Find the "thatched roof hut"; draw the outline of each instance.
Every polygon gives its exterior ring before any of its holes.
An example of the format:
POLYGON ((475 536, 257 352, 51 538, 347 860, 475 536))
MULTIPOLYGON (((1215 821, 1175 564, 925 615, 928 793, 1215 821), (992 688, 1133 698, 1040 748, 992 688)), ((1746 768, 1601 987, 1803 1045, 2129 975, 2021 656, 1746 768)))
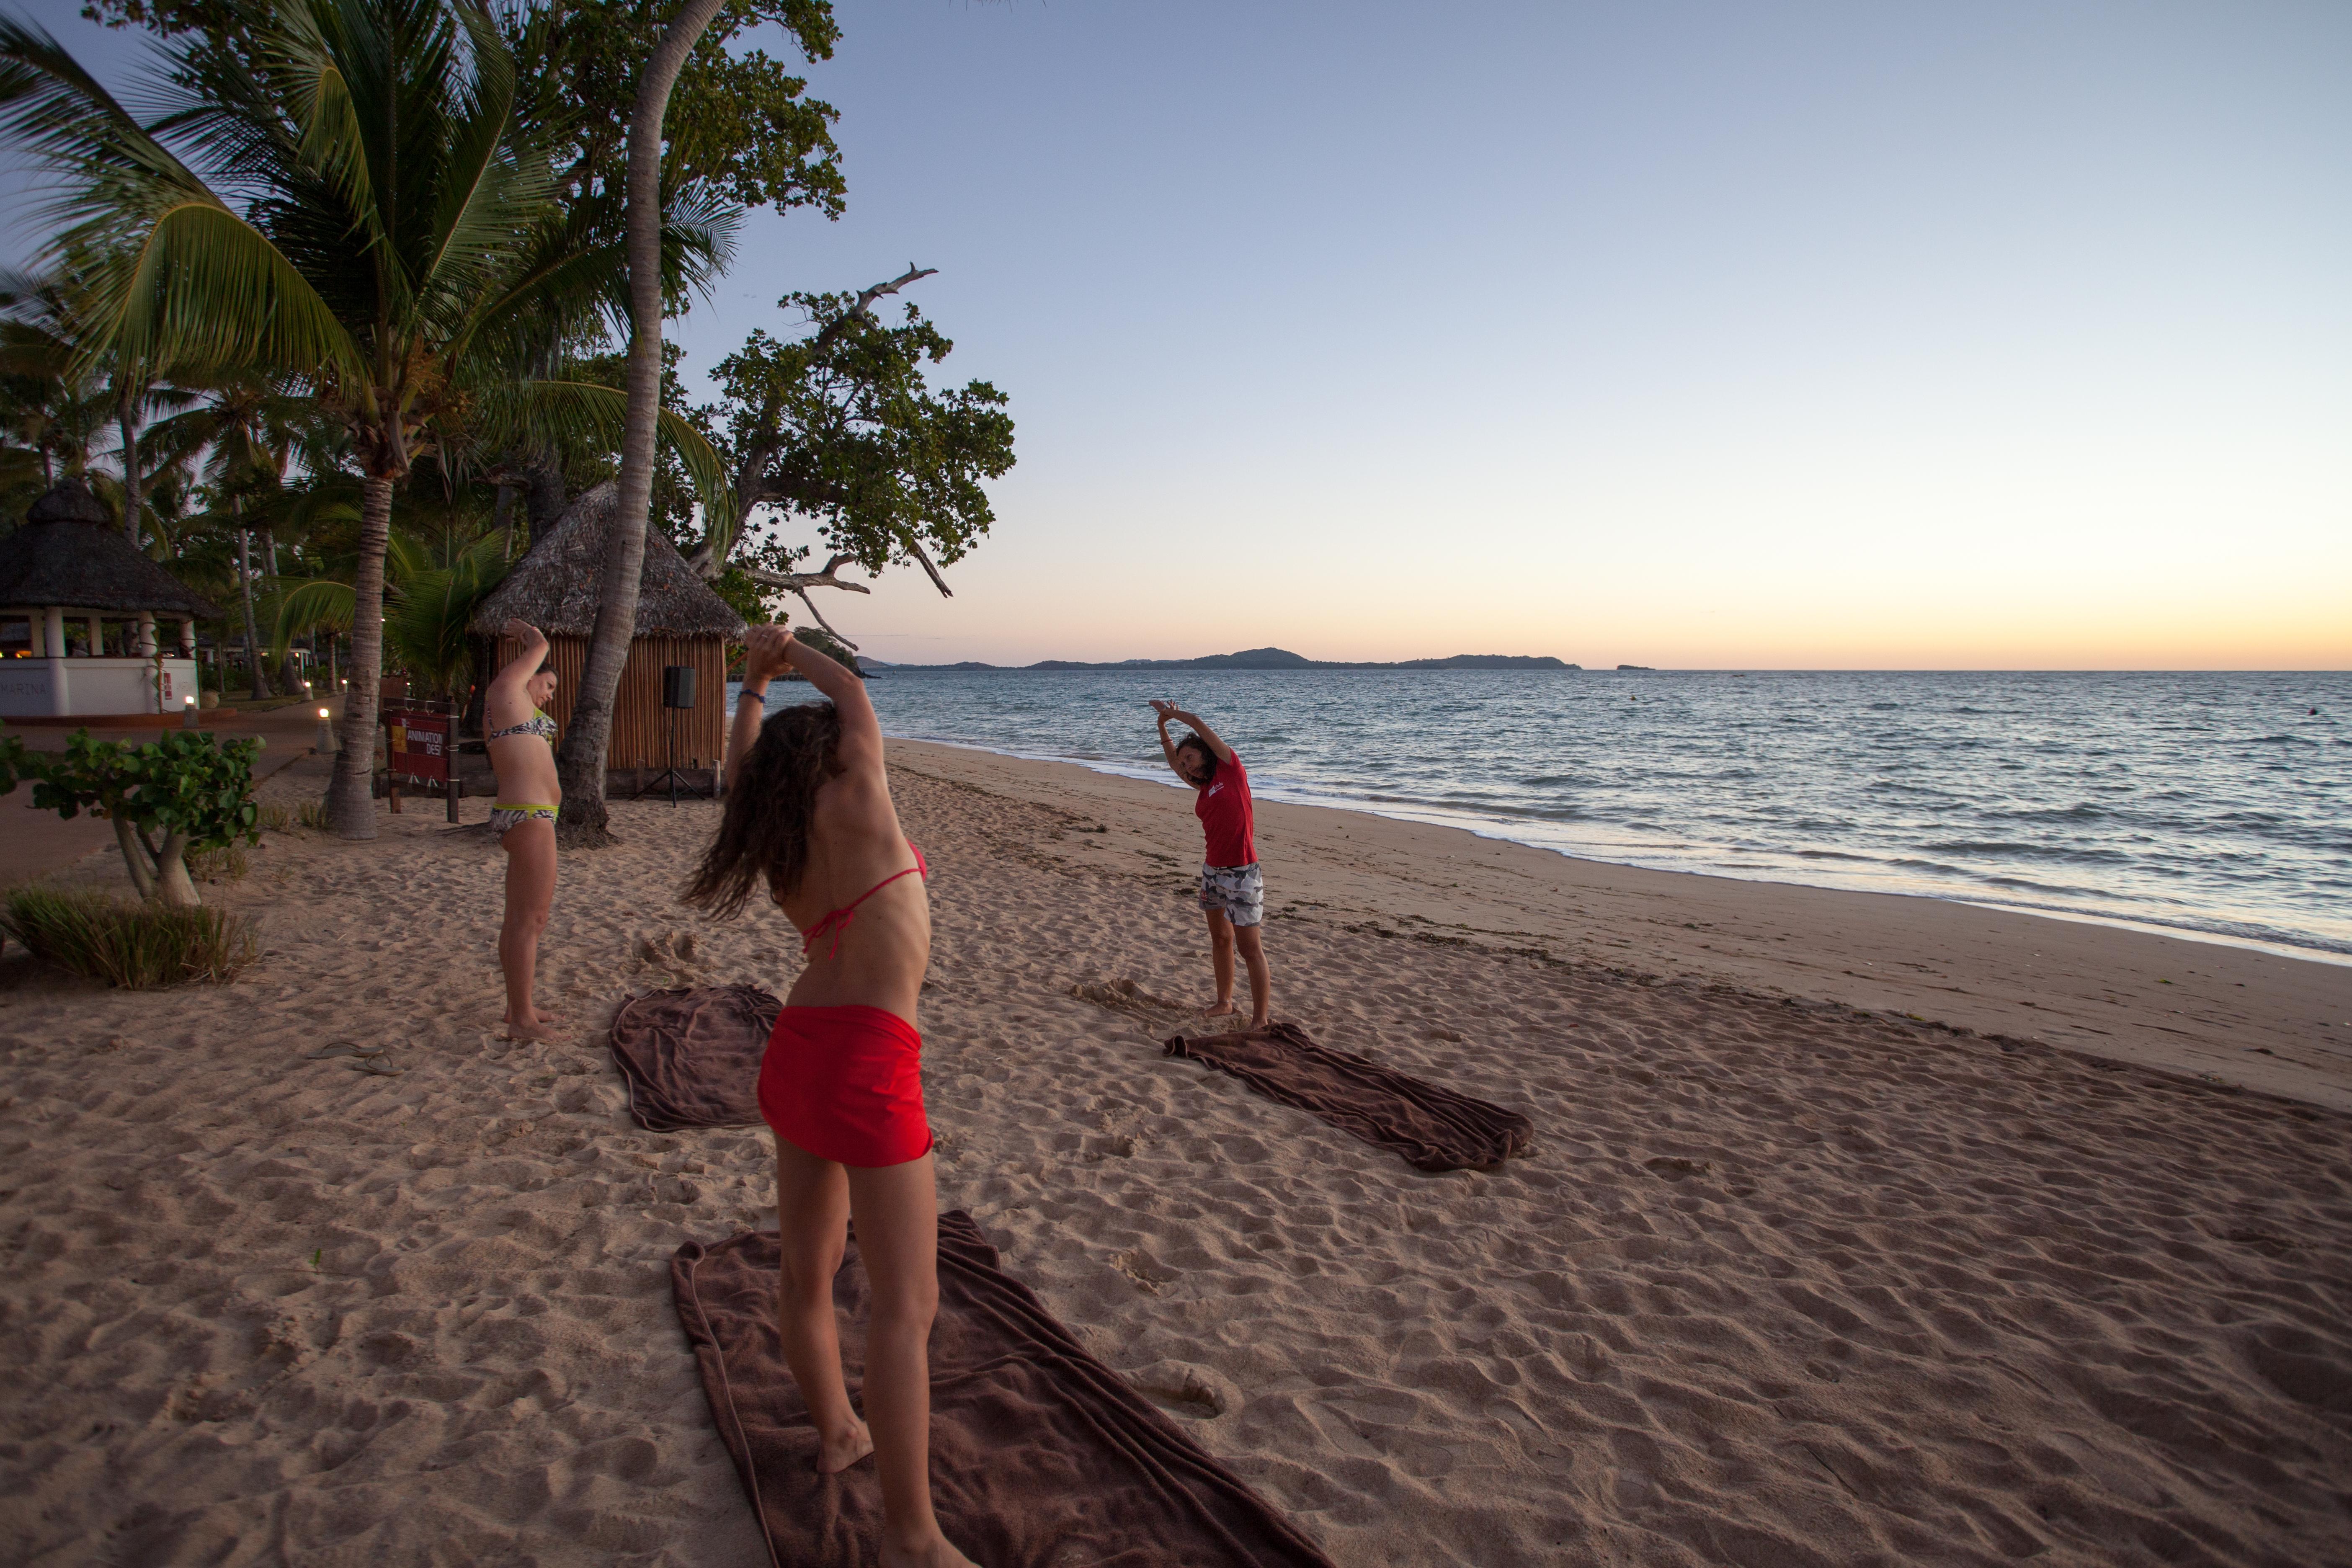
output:
MULTIPOLYGON (((664 766, 670 751, 671 718, 662 704, 664 668, 685 665, 697 671, 696 703, 677 714, 675 752, 678 765, 717 765, 724 744, 727 646, 743 641, 748 628, 742 618, 705 584, 657 527, 647 528, 633 647, 617 691, 607 759, 610 767, 664 766)), ((470 626, 476 633, 495 637, 509 618, 520 618, 548 635, 558 687, 551 710, 560 724, 568 722, 600 602, 603 566, 618 506, 617 486, 609 480, 583 493, 481 604, 470 626)), ((500 638, 497 656, 500 664, 514 656, 515 646, 500 638)))
POLYGON ((32 503, 22 524, 0 540, 0 608, 21 613, 59 608, 68 614, 211 619, 223 613, 212 601, 194 592, 131 544, 119 531, 108 510, 79 479, 62 480, 32 503))
MULTIPOLYGON (((604 562, 618 506, 616 483, 607 480, 583 493, 484 600, 471 624, 478 633, 493 636, 509 618, 521 618, 551 637, 591 637, 599 603, 604 562)), ((746 622, 700 579, 658 527, 647 527, 635 635, 639 637, 711 638, 740 643, 747 632, 746 622)))

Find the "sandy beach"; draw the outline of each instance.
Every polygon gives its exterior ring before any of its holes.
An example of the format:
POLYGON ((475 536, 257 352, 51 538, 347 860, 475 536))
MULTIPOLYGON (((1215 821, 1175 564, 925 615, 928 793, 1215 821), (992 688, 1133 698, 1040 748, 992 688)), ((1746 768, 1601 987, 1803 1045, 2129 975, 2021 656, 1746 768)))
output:
MULTIPOLYGON (((1207 994, 1205 944, 1191 894, 1199 829, 1179 791, 1070 767, 894 742, 900 814, 934 866, 935 952, 921 1019, 943 1207, 963 1207, 1068 1328, 1345 1564, 2321 1563, 2352 1559, 2352 967, 1954 904, 1626 869, 1350 813, 1260 804, 1277 1013, 1334 1045, 1527 1112, 1535 1150, 1493 1173, 1430 1176, 1158 1048, 1207 994)), ((671 1311, 667 1263, 679 1242, 774 1224, 766 1134, 637 1131, 598 1031, 625 995, 656 986, 751 980, 782 994, 799 962, 781 918, 711 923, 673 901, 716 807, 614 804, 621 848, 567 858, 541 971, 568 1037, 540 1047, 498 1042, 500 856, 415 806, 367 845, 271 834, 245 880, 205 894, 258 918, 269 955, 234 985, 120 994, 0 957, 1 1350, 0 1557, 16 1563, 758 1563, 763 1552, 671 1311), (395 1077, 304 1055, 339 1038, 386 1044, 395 1077)), ((271 777, 264 800, 315 798, 319 763, 271 777)), ((105 852, 60 879, 120 884, 105 852)))

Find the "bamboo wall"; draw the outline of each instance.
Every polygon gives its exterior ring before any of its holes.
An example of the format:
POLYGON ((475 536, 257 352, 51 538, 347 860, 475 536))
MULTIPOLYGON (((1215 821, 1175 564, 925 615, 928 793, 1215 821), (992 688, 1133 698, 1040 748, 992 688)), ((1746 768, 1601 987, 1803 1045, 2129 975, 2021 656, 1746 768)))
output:
MULTIPOLYGON (((698 670, 695 709, 678 712, 675 757, 678 766, 714 766, 721 760, 725 735, 726 647, 718 638, 684 639, 646 637, 635 639, 617 690, 606 763, 609 769, 664 766, 670 712, 662 706, 662 668, 668 665, 690 665, 698 670)), ((585 637, 551 637, 551 664, 559 681, 550 713, 566 729, 584 670, 589 645, 585 637)), ((501 667, 520 651, 512 639, 499 638, 497 657, 501 667)))

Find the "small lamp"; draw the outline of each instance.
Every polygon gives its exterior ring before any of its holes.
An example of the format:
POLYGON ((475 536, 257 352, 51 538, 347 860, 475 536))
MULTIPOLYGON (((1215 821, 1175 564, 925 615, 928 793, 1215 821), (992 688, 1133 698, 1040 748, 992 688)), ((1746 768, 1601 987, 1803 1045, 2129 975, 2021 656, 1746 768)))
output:
POLYGON ((318 724, 317 738, 314 748, 318 754, 333 754, 340 750, 330 718, 330 709, 322 706, 318 710, 318 724))
POLYGON ((184 698, 183 718, 184 728, 192 730, 198 728, 199 720, 197 698, 194 695, 188 695, 184 698))

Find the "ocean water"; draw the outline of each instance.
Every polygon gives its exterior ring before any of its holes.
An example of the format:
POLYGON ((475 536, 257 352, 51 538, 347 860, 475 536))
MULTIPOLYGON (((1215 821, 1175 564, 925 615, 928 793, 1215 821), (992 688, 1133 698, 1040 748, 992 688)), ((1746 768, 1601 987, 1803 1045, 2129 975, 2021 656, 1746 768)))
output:
POLYGON ((887 732, 1167 781, 1146 700, 1164 696, 1201 713, 1246 760, 1257 796, 1436 823, 1604 862, 1817 886, 1927 896, 2166 930, 2352 962, 2352 673, 1948 673, 1008 671, 877 672, 868 686, 887 732))

